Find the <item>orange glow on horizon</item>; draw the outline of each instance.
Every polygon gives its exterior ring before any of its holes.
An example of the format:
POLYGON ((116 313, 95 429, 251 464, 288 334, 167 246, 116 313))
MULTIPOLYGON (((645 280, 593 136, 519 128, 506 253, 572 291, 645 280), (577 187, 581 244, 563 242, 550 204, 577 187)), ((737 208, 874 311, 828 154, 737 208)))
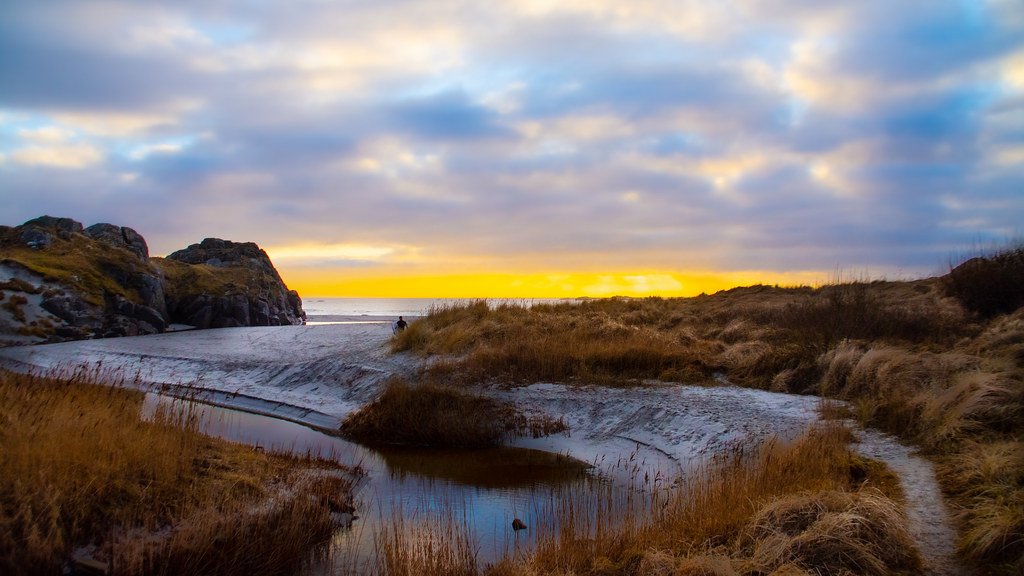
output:
POLYGON ((324 297, 397 298, 404 297, 443 298, 572 298, 576 297, 647 296, 684 297, 755 284, 808 285, 820 284, 825 275, 815 272, 780 273, 776 272, 670 272, 656 271, 603 273, 581 272, 557 273, 497 273, 403 274, 394 272, 377 275, 363 271, 343 271, 308 268, 289 268, 282 265, 280 272, 289 288, 297 290, 302 297, 324 297))

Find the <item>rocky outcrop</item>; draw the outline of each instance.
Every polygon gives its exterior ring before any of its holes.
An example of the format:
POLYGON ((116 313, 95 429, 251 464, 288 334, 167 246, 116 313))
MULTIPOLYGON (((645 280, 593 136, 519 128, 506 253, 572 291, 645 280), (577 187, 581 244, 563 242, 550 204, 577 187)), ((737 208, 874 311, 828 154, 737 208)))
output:
POLYGON ((79 234, 83 232, 83 225, 69 218, 59 218, 48 216, 43 216, 38 218, 31 220, 16 228, 20 240, 27 246, 34 249, 46 248, 52 245, 55 239, 70 240, 73 234, 79 234))
POLYGON ((287 289, 267 255, 255 244, 209 239, 172 254, 168 259, 150 258, 145 239, 134 229, 103 223, 85 227, 72 219, 43 216, 16 227, 0 226, 0 345, 88 338, 151 334, 165 331, 174 322, 202 328, 236 326, 300 324, 305 317, 298 294, 287 289))
POLYGON ((143 237, 133 229, 105 223, 99 223, 85 228, 84 233, 89 237, 112 246, 126 249, 144 260, 149 258, 148 247, 143 237))
POLYGON ((164 262, 164 269, 168 282, 168 308, 172 317, 180 322, 202 328, 245 326, 267 326, 301 324, 306 318, 297 292, 288 290, 266 253, 254 243, 239 243, 208 237, 202 242, 170 254, 164 262))
POLYGON ((166 329, 169 320, 163 293, 163 277, 161 271, 150 263, 144 241, 136 231, 104 224, 86 228, 72 219, 43 216, 13 228, 3 227, 0 231, 0 297, 8 304, 0 313, 0 342, 18 343, 158 333, 166 329))

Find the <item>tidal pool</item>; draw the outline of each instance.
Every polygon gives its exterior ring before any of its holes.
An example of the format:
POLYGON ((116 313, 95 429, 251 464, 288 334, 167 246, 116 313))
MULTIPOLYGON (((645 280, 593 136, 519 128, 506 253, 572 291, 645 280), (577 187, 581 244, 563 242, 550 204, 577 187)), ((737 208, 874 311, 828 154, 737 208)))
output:
POLYGON ((365 472, 356 489, 356 519, 350 528, 340 529, 331 542, 326 558, 309 567, 310 575, 372 572, 382 534, 397 528, 412 532, 411 541, 436 527, 438 533, 451 529, 468 536, 481 566, 511 554, 527 552, 534 547, 538 533, 558 530, 559 512, 567 503, 575 507, 574 516, 593 514, 595 518, 582 518, 584 524, 595 525, 620 514, 609 507, 635 511, 637 503, 646 499, 636 497, 637 487, 622 485, 594 475, 589 465, 564 455, 524 448, 463 449, 370 448, 291 422, 251 413, 148 394, 143 414, 152 414, 158 408, 181 412, 191 409, 203 433, 273 451, 318 456, 361 469, 365 472), (517 532, 512 530, 513 518, 520 518, 529 528, 517 532), (604 519, 595 517, 602 511, 604 519))

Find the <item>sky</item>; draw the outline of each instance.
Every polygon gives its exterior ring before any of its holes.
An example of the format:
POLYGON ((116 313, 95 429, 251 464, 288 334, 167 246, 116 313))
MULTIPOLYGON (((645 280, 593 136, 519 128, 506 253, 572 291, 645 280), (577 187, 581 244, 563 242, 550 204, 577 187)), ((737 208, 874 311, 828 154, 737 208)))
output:
POLYGON ((0 225, 15 225, 43 214, 129 226, 146 237, 153 255, 164 255, 207 237, 256 242, 267 251, 289 286, 305 296, 543 297, 697 294, 744 284, 813 284, 848 278, 911 278, 940 274, 962 253, 1019 239, 1024 215, 1024 3, 1019 0, 669 0, 458 1, 196 0, 104 1, 0 0, 0 225))

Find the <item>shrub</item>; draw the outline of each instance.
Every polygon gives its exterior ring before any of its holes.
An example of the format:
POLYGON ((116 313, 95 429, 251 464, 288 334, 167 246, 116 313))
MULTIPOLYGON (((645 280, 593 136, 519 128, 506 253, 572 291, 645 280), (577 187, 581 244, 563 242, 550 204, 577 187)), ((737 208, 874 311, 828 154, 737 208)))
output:
POLYGON ((565 430, 564 422, 527 418, 517 413, 511 405, 454 388, 432 383, 412 385, 398 378, 391 380, 376 400, 348 417, 342 424, 341 430, 344 435, 367 444, 388 444, 441 447, 487 447, 500 445, 507 436, 527 433, 537 436, 565 430))
POLYGON ((943 281, 948 294, 958 299, 965 307, 986 318, 1014 311, 1024 305, 1024 245, 1019 245, 990 254, 972 258, 953 268, 943 281))
POLYGON ((9 311, 14 319, 19 322, 25 322, 27 318, 22 307, 29 302, 24 296, 16 294, 9 297, 2 305, 3 308, 9 311))

